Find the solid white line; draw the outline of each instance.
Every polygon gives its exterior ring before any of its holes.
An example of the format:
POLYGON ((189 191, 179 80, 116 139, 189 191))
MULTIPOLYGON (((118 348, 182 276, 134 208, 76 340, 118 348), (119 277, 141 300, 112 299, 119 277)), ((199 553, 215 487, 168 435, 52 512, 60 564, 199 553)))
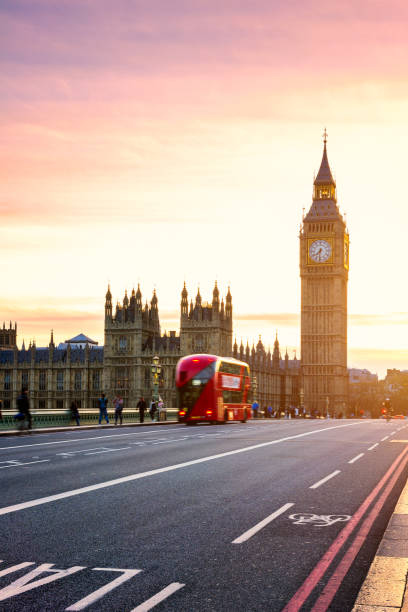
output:
POLYGON ((276 518, 287 510, 295 504, 293 503, 287 503, 253 527, 237 538, 231 544, 240 544, 245 541, 249 539, 256 533, 276 518))
POLYGON ((152 597, 140 605, 130 611, 133 612, 146 612, 150 610, 154 607, 161 602, 166 599, 175 592, 185 586, 185 584, 174 582, 176 583, 172 583, 152 597))
POLYGON ((360 453, 360 454, 353 458, 353 459, 347 462, 350 464, 351 464, 355 462, 359 459, 364 456, 364 453, 360 453))
MULTIPOLYGON (((0 447, 0 451, 5 450, 18 449, 23 448, 27 448, 37 446, 41 446, 61 444, 65 444, 73 442, 80 442, 88 440, 93 440, 113 438, 119 437, 139 435, 143 435, 156 434, 157 436, 157 431, 148 432, 150 431, 139 432, 135 431, 137 432, 128 433, 107 435, 90 437, 83 437, 79 439, 67 439, 58 441, 37 443, 4 447, 0 447)), ((181 428, 178 427, 174 428, 169 428, 165 431, 177 431, 181 428)))
POLYGON ((222 458, 235 455, 281 443, 286 441, 300 438, 328 431, 339 428, 361 425, 363 423, 350 423, 345 425, 339 425, 311 431, 274 440, 242 448, 181 463, 140 473, 134 474, 108 481, 40 498, 16 504, 6 507, 0 508, 0 515, 8 514, 14 512, 59 500, 73 497, 78 495, 129 482, 143 478, 160 474, 222 458))
POLYGON ((340 470, 337 470, 335 471, 324 478, 308 488, 312 489, 316 489, 317 488, 335 476, 341 472, 340 470))
POLYGON ((368 448, 368 450, 372 450, 380 444, 378 442, 372 445, 372 446, 368 448))
POLYGON ((384 437, 380 440, 383 441, 384 441, 388 439, 390 437, 388 435, 384 437))

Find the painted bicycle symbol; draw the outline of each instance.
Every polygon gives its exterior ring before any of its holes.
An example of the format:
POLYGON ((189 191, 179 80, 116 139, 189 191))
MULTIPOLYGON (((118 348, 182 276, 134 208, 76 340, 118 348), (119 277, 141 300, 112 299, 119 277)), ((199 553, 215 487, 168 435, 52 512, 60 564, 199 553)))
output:
POLYGON ((344 515, 319 515, 311 513, 300 513, 296 514, 289 515, 289 519, 293 520, 295 524, 312 524, 316 527, 327 527, 332 525, 338 522, 344 522, 350 520, 351 516, 343 514, 344 515))

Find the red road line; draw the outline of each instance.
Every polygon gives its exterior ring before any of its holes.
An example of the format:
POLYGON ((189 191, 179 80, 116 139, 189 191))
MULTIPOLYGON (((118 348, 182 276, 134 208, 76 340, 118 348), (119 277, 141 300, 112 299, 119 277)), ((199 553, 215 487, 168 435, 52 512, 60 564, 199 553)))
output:
POLYGON ((369 506, 392 475, 395 470, 408 452, 408 445, 396 459, 383 477, 364 501, 350 520, 340 533, 295 594, 281 612, 298 612, 315 587, 318 582, 324 575, 340 550, 356 527, 369 506))
POLYGON ((337 567, 335 571, 313 607, 312 612, 325 612, 336 594, 343 580, 360 549, 366 540, 371 528, 379 513, 386 501, 400 475, 408 461, 408 455, 404 459, 401 463, 368 516, 364 521, 352 544, 337 567))

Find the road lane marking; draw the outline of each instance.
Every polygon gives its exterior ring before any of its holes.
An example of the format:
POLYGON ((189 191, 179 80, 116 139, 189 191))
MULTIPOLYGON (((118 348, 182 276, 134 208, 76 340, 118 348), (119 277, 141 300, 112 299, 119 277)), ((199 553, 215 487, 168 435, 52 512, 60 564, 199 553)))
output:
POLYGON ((372 450, 378 446, 379 446, 379 443, 378 442, 372 445, 372 446, 368 448, 368 450, 372 450))
POLYGON ((41 460, 28 462, 22 463, 17 460, 11 460, 4 463, 10 463, 10 465, 0 466, 0 469, 3 469, 13 467, 19 467, 23 466, 28 465, 45 462, 49 462, 51 460, 41 460))
MULTIPOLYGON (((326 552, 321 558, 312 571, 281 612, 298 612, 310 595, 318 583, 326 573, 339 552, 345 544, 374 500, 385 485, 393 487, 401 472, 404 468, 407 462, 408 447, 406 447, 395 460, 387 471, 358 509, 351 519, 338 535, 326 552)), ((342 578, 339 580, 337 576, 338 581, 337 586, 340 586, 342 578)), ((361 544, 365 542, 365 538, 360 538, 361 544)))
POLYGON ((169 585, 152 597, 140 605, 130 611, 133 612, 147 612, 160 603, 166 599, 171 595, 177 591, 185 586, 185 584, 175 582, 169 585))
POLYGON ((408 443, 408 440, 398 439, 394 440, 392 440, 391 443, 408 443))
POLYGON ((308 488, 312 489, 316 489, 317 488, 329 480, 334 477, 341 472, 340 470, 336 470, 330 474, 313 485, 308 488))
POLYGON ((231 544, 240 544, 246 541, 252 537, 256 533, 276 518, 285 512, 295 504, 293 503, 288 503, 283 506, 267 517, 253 527, 248 530, 243 534, 234 540, 231 544))
POLYGON ((95 602, 100 599, 108 593, 133 577, 143 570, 138 569, 134 570, 130 569, 102 568, 96 567, 98 568, 93 568, 93 571, 121 572, 123 574, 79 601, 64 610, 69 611, 76 612, 84 609, 95 602))
MULTIPOLYGON (((151 432, 137 432, 118 434, 107 435, 90 437, 86 438, 85 437, 78 439, 62 440, 50 442, 44 442, 12 446, 0 447, 0 451, 5 450, 17 449, 26 448, 37 446, 45 446, 50 445, 65 444, 73 442, 82 442, 88 440, 95 440, 112 438, 128 436, 143 435, 149 435, 149 433, 158 435, 156 430, 151 432)), ((180 426, 175 428, 169 428, 165 431, 180 431, 180 426)))
MULTIPOLYGON (((14 582, 0 590, 0 601, 3 601, 12 597, 39 587, 43 585, 51 583, 76 573, 86 568, 82 566, 74 566, 65 570, 56 569, 52 563, 44 563, 16 580, 14 582), (53 575, 42 578, 37 577, 45 573, 52 573, 53 575)), ((20 564, 8 569, 11 571, 19 571, 22 564, 20 564)))
POLYGON ((185 440, 185 438, 182 438, 178 439, 170 439, 163 441, 157 442, 153 442, 152 445, 156 445, 161 444, 174 442, 183 441, 185 440))
POLYGON ((388 439, 390 437, 388 435, 384 437, 380 440, 383 441, 384 441, 388 439))
POLYGON ((332 525, 338 522, 342 522, 350 520, 351 516, 349 515, 318 515, 311 513, 297 513, 289 516, 289 519, 294 521, 294 524, 298 524, 300 525, 313 523, 315 527, 327 527, 332 525))
POLYGON ((14 512, 68 498, 117 485, 187 467, 251 451, 281 443, 286 441, 304 437, 340 428, 349 427, 364 424, 359 422, 333 426, 302 433, 238 449, 201 458, 140 473, 132 474, 127 476, 64 492, 0 508, 0 516, 14 512))
POLYGON ((350 464, 352 464, 358 460, 365 455, 363 454, 365 453, 361 453, 349 461, 347 462, 350 464))
POLYGON ((132 447, 121 447, 123 448, 107 449, 103 449, 91 452, 86 452, 85 455, 92 455, 110 452, 114 452, 124 450, 130 449, 132 447))

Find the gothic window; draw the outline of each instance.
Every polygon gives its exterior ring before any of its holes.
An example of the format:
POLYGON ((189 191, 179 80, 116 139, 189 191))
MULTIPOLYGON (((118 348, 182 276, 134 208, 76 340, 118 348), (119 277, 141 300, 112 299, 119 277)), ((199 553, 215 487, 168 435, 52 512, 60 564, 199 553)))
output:
POLYGON ((6 370, 4 374, 4 390, 10 390, 11 388, 11 372, 10 370, 6 370))
POLYGON ((25 388, 28 388, 29 384, 29 372, 27 371, 23 371, 21 375, 21 386, 25 388))
POLYGON ((62 371, 58 371, 57 374, 56 385, 57 391, 63 391, 64 389, 64 372, 62 371))
POLYGON ((82 384, 82 372, 80 371, 76 371, 74 377, 74 389, 77 390, 81 390, 82 384))
POLYGON ((63 409, 64 405, 63 404, 63 400, 56 400, 56 408, 59 409, 63 409))
POLYGON ((98 370, 96 371, 94 371, 92 377, 92 386, 94 390, 99 390, 100 388, 100 371, 98 370))
POLYGON ((39 409, 45 409, 46 405, 46 401, 44 399, 40 399, 39 402, 39 409))
POLYGON ((126 351, 128 348, 128 340, 126 336, 120 336, 119 341, 119 350, 122 351, 126 351))
POLYGON ((42 391, 46 390, 46 372, 45 370, 41 370, 39 373, 39 390, 42 391))
POLYGON ((115 388, 120 389, 127 389, 129 386, 129 371, 127 367, 119 367, 115 368, 115 388))

